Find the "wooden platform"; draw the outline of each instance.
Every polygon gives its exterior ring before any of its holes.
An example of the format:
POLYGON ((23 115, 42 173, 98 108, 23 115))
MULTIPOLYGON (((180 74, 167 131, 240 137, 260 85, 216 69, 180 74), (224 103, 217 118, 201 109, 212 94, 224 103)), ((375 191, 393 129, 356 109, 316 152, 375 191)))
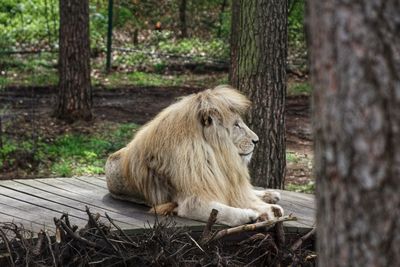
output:
MULTIPOLYGON (((114 199, 109 195, 104 177, 76 177, 74 178, 51 178, 20 180, 10 180, 0 181, 0 222, 11 222, 22 223, 26 228, 37 232, 41 229, 47 229, 51 234, 55 229, 53 217, 59 218, 65 211, 69 214, 71 223, 83 227, 87 222, 87 215, 84 207, 88 205, 91 211, 100 213, 103 217, 105 211, 123 229, 131 231, 141 231, 155 221, 154 215, 147 213, 148 207, 114 199)), ((279 204, 284 208, 286 215, 291 213, 298 218, 298 222, 285 222, 286 229, 291 232, 303 232, 315 226, 315 211, 313 195, 282 191, 282 199, 279 204)), ((175 219, 177 226, 187 226, 195 231, 203 229, 204 223, 177 217, 175 219)))

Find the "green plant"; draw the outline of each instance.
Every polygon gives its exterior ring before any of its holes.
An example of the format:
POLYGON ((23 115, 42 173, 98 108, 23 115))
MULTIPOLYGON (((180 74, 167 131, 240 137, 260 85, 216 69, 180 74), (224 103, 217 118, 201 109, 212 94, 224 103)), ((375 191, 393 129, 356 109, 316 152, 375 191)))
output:
POLYGON ((287 162, 293 163, 297 163, 300 162, 300 158, 295 154, 297 153, 291 152, 286 152, 286 158, 287 162))
POLYGON ((311 85, 307 82, 300 82, 298 83, 293 83, 288 85, 288 95, 309 95, 312 93, 312 89, 311 85))
POLYGON ((297 47, 306 45, 305 44, 304 23, 305 5, 305 1, 303 0, 293 0, 291 1, 290 12, 288 18, 288 34, 289 46, 293 46, 297 47))
POLYGON ((52 173, 56 175, 57 176, 65 177, 69 177, 72 176, 73 172, 71 165, 71 163, 63 160, 60 162, 54 163, 51 168, 52 173))
POLYGON ((306 184, 289 184, 285 186, 285 189, 289 191, 291 191, 303 193, 307 193, 311 194, 315 192, 315 182, 313 181, 311 181, 306 184))

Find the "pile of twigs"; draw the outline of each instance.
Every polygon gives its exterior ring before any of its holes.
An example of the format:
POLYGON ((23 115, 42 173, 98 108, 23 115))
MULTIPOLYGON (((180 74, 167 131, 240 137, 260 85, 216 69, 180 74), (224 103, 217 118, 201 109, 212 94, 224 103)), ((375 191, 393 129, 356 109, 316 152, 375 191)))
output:
POLYGON ((304 236, 290 236, 283 232, 282 221, 295 220, 293 216, 285 216, 273 221, 267 221, 220 230, 212 230, 219 211, 213 210, 209 220, 201 235, 191 232, 187 229, 176 227, 171 219, 158 220, 144 232, 130 236, 125 232, 106 214, 107 221, 100 221, 100 214, 92 214, 87 207, 88 220, 87 225, 80 229, 72 224, 67 214, 62 215, 61 218, 54 218, 56 229, 55 237, 42 230, 34 239, 33 233, 14 223, 0 223, 0 266, 279 266, 315 266, 315 254, 312 250, 313 244, 309 242, 310 237, 314 234, 314 230, 304 236))

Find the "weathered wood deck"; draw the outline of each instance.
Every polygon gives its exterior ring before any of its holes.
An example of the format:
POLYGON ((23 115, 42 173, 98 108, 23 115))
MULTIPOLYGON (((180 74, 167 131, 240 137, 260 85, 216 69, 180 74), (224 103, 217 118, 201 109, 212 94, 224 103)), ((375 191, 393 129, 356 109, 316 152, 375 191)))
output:
MULTIPOLYGON (((92 212, 98 212, 103 216, 105 211, 122 229, 133 231, 139 231, 155 221, 155 216, 147 212, 148 207, 114 199, 109 195, 104 177, 76 177, 74 178, 51 178, 20 180, 8 180, 0 181, 0 222, 10 222, 21 223, 27 228, 37 232, 41 229, 47 229, 51 234, 55 229, 53 217, 59 218, 65 211, 69 214, 71 222, 82 228, 87 222, 87 215, 84 207, 88 205, 92 212)), ((282 199, 279 204, 284 208, 286 215, 291 213, 298 218, 298 222, 285 222, 286 229, 291 232, 303 232, 315 226, 315 212, 313 195, 282 191, 282 199)), ((177 217, 175 219, 177 226, 187 226, 194 230, 203 229, 204 223, 177 217)))

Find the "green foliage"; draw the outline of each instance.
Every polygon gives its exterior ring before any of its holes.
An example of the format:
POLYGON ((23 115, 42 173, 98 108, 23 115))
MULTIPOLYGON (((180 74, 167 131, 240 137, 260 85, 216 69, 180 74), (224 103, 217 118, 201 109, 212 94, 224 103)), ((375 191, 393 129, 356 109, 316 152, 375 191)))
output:
POLYGON ((111 89, 115 88, 137 86, 189 86, 205 88, 204 87, 210 88, 222 84, 228 84, 228 75, 225 73, 197 75, 187 74, 182 74, 170 75, 164 74, 150 73, 137 71, 127 73, 115 72, 108 75, 104 77, 101 77, 94 81, 94 83, 103 87, 111 89))
POLYGON ((60 176, 65 176, 91 174, 102 174, 104 171, 104 164, 109 154, 121 148, 132 138, 134 133, 138 127, 136 124, 131 123, 127 124, 122 124, 112 131, 106 130, 104 135, 99 136, 95 135, 89 136, 74 134, 69 134, 59 137, 54 143, 42 146, 45 155, 50 158, 52 163, 50 168, 53 174, 60 176))
POLYGON ((203 63, 212 60, 220 60, 227 61, 229 58, 229 47, 228 43, 218 39, 207 41, 196 38, 190 38, 179 40, 177 40, 167 37, 169 32, 165 31, 161 33, 153 32, 159 37, 151 46, 143 45, 131 47, 134 51, 129 53, 121 52, 114 52, 113 63, 114 65, 123 67, 132 66, 153 66, 156 72, 160 73, 165 69, 168 62, 172 58, 176 57, 184 60, 187 56, 192 62, 203 63))
POLYGON ((60 161, 62 162, 57 162, 52 165, 51 170, 54 175, 64 177, 68 177, 72 176, 73 172, 73 170, 71 166, 71 162, 67 162, 63 160, 60 161))
POLYGON ((44 155, 47 155, 51 160, 51 170, 54 175, 65 176, 91 174, 102 174, 104 171, 104 164, 109 154, 124 146, 132 137, 134 131, 139 127, 135 124, 122 124, 115 130, 101 136, 95 136, 73 135, 69 134, 59 137, 54 143, 42 146, 42 148, 45 152, 44 155))
POLYGON ((312 93, 312 89, 311 85, 307 82, 295 82, 297 83, 292 83, 288 85, 288 95, 309 95, 312 93))
POLYGON ((288 32, 289 46, 299 47, 301 46, 305 46, 304 20, 305 8, 305 0, 291 0, 290 3, 289 7, 288 26, 288 32))
POLYGON ((17 150, 18 148, 17 144, 14 141, 7 138, 8 139, 3 140, 3 145, 0 149, 0 154, 2 159, 5 158, 9 155, 17 150))
POLYGON ((58 5, 56 1, 34 0, 21 0, 17 1, 13 0, 2 0, 0 7, 0 48, 7 49, 7 50, 16 49, 23 45, 37 46, 46 43, 49 45, 54 45, 57 39, 58 27, 59 20, 58 17, 58 5))
POLYGON ((297 153, 287 151, 286 154, 286 158, 287 162, 293 163, 297 163, 300 162, 301 159, 295 154, 297 153))
POLYGON ((285 186, 285 190, 297 192, 303 193, 307 193, 311 194, 315 193, 315 182, 313 181, 311 181, 306 184, 289 184, 285 186))
POLYGON ((188 56, 201 57, 207 56, 208 58, 217 59, 229 59, 229 48, 226 42, 218 39, 214 39, 209 41, 205 41, 197 38, 189 38, 176 41, 172 40, 160 41, 158 44, 158 49, 162 52, 172 54, 188 56))
POLYGON ((34 161, 40 163, 40 175, 52 175, 65 177, 75 175, 103 174, 104 170, 104 165, 108 155, 126 145, 132 137, 138 126, 132 123, 118 125, 117 127, 105 129, 104 134, 98 135, 65 134, 59 137, 53 142, 49 143, 39 140, 34 144, 32 140, 28 140, 21 142, 7 138, 0 150, 1 166, 5 163, 10 166, 14 161, 19 159, 13 157, 17 151, 21 154, 31 154, 34 150, 34 161))

